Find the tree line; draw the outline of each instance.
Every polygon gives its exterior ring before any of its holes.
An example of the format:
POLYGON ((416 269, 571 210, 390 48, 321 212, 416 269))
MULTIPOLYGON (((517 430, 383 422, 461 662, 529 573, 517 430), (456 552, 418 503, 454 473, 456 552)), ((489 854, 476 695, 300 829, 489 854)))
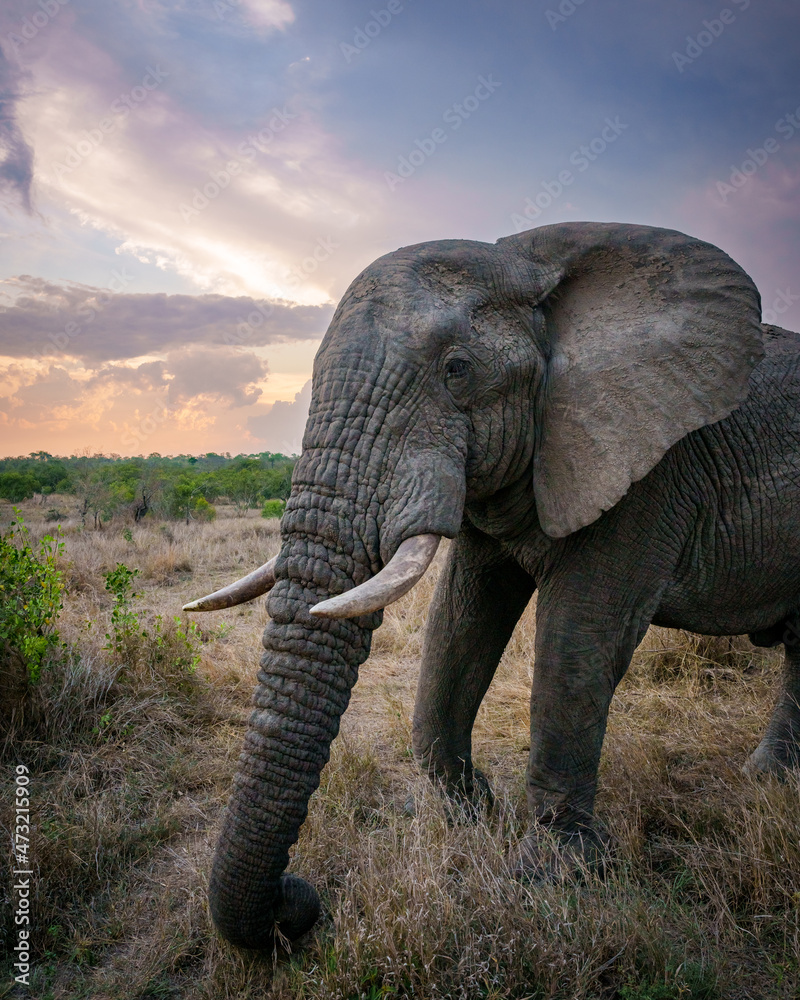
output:
POLYGON ((76 512, 84 525, 99 527, 116 516, 125 515, 138 522, 148 515, 185 520, 214 518, 214 502, 224 501, 233 505, 240 514, 261 506, 274 517, 289 496, 292 472, 296 459, 279 453, 264 452, 246 455, 217 454, 166 456, 154 453, 146 457, 122 457, 118 455, 86 454, 61 457, 41 451, 24 456, 0 459, 0 498, 16 503, 37 496, 46 504, 48 497, 71 498, 72 511, 60 511, 56 505, 49 511, 54 520, 76 512))

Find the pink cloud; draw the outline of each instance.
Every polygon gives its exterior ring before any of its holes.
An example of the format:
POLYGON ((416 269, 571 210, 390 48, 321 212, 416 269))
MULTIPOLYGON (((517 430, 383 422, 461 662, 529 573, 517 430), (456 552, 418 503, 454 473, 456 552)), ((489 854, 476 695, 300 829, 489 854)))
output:
POLYGON ((721 247, 753 277, 760 291, 766 320, 793 329, 800 329, 800 279, 794 254, 800 218, 800 136, 781 150, 781 155, 767 160, 751 173, 749 165, 743 173, 741 167, 751 158, 746 154, 721 176, 688 193, 676 207, 677 222, 675 226, 721 247))

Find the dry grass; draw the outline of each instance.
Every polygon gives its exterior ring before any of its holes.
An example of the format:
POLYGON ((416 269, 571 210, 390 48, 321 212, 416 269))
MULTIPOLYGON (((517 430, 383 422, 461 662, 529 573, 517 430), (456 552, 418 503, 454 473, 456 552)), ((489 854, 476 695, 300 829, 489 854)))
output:
MULTIPOLYGON (((674 998, 789 998, 798 996, 800 945, 800 781, 754 781, 740 771, 765 726, 780 660, 739 640, 706 640, 665 630, 651 629, 613 703, 602 765, 597 815, 614 837, 616 865, 603 881, 592 874, 547 885, 519 885, 509 877, 506 858, 526 825, 523 790, 534 621, 530 607, 510 643, 475 726, 475 756, 492 780, 498 800, 493 814, 477 823, 448 825, 441 801, 417 774, 410 750, 410 722, 424 623, 436 571, 388 612, 358 684, 291 865, 320 889, 327 917, 292 954, 260 956, 238 952, 214 936, 204 898, 210 856, 246 719, 264 618, 261 604, 205 616, 203 659, 192 677, 165 666, 125 673, 104 648, 111 603, 101 576, 119 562, 138 569, 143 608, 166 615, 274 554, 279 542, 272 526, 258 518, 226 517, 212 524, 135 527, 129 543, 117 527, 94 533, 66 526, 69 593, 61 630, 81 654, 42 681, 22 727, 1 746, 5 788, 15 762, 29 764, 36 812, 36 984, 27 995, 45 998, 315 998, 445 997, 670 1000, 674 998), (413 816, 403 806, 411 793, 417 805, 413 816)), ((15 993, 0 978, 0 997, 15 993)), ((34 536, 50 526, 32 523, 34 536)), ((8 796, 0 814, 8 824, 8 796)))

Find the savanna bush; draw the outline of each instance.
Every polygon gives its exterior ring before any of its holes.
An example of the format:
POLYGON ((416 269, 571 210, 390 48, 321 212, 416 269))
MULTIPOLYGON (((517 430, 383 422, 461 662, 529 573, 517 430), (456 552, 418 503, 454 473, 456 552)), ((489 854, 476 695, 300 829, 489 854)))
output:
POLYGON ((135 601, 140 595, 133 590, 133 582, 139 571, 118 562, 115 568, 104 575, 107 590, 113 594, 110 632, 106 633, 106 644, 103 648, 111 653, 124 673, 134 674, 143 671, 179 682, 195 672, 200 659, 200 637, 196 623, 184 623, 178 615, 170 619, 158 614, 154 615, 151 622, 145 622, 145 613, 135 607, 135 601))
POLYGON ((261 516, 264 518, 281 518, 285 508, 285 501, 280 499, 267 499, 262 507, 261 516))
POLYGON ((18 502, 30 498, 37 490, 39 485, 34 477, 28 474, 11 471, 0 473, 0 497, 14 502, 18 502))
POLYGON ((29 682, 35 683, 47 658, 60 642, 55 622, 62 607, 62 593, 64 588, 61 571, 56 568, 56 560, 63 550, 63 543, 49 535, 42 537, 37 553, 31 545, 28 530, 18 512, 16 518, 0 537, 0 662, 7 663, 10 659, 23 662, 29 682))
POLYGON ((195 500, 192 512, 192 517, 196 520, 207 522, 215 520, 217 513, 216 508, 203 497, 199 497, 195 500))

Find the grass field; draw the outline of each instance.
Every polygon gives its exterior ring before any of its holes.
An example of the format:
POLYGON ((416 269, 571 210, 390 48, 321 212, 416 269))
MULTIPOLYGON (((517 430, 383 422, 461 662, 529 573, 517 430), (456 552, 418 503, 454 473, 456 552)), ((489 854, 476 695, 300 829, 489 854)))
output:
MULTIPOLYGON (((29 766, 34 820, 34 976, 29 989, 13 985, 11 950, 16 940, 10 915, 0 918, 4 944, 0 997, 181 999, 321 998, 620 998, 626 1000, 689 998, 793 998, 800 995, 800 780, 754 780, 741 772, 767 721, 781 660, 775 651, 754 650, 745 640, 707 640, 667 630, 651 629, 613 702, 601 769, 597 816, 613 838, 616 861, 610 874, 534 886, 509 878, 507 856, 526 826, 523 789, 534 628, 532 607, 519 624, 477 720, 474 757, 491 779, 498 800, 493 814, 479 822, 449 824, 442 803, 419 775, 411 754, 410 723, 424 622, 438 567, 388 612, 354 693, 290 866, 319 888, 326 917, 293 951, 262 955, 239 952, 214 935, 204 897, 213 847, 248 715, 265 616, 262 602, 197 617, 200 660, 193 673, 177 660, 186 652, 185 630, 172 621, 183 603, 250 571, 278 550, 277 522, 222 510, 214 523, 128 526, 113 524, 95 533, 64 523, 66 596, 60 631, 73 650, 60 666, 45 672, 9 731, 0 735, 3 911, 9 915, 10 827, 14 765, 29 766), (141 572, 135 580, 148 637, 131 638, 122 653, 107 649, 112 601, 102 576, 120 562, 141 572), (164 616, 155 642, 154 615, 164 616)), ((46 532, 40 508, 26 503, 23 511, 35 538, 46 532)), ((0 518, 5 527, 13 514, 4 504, 0 518)))

